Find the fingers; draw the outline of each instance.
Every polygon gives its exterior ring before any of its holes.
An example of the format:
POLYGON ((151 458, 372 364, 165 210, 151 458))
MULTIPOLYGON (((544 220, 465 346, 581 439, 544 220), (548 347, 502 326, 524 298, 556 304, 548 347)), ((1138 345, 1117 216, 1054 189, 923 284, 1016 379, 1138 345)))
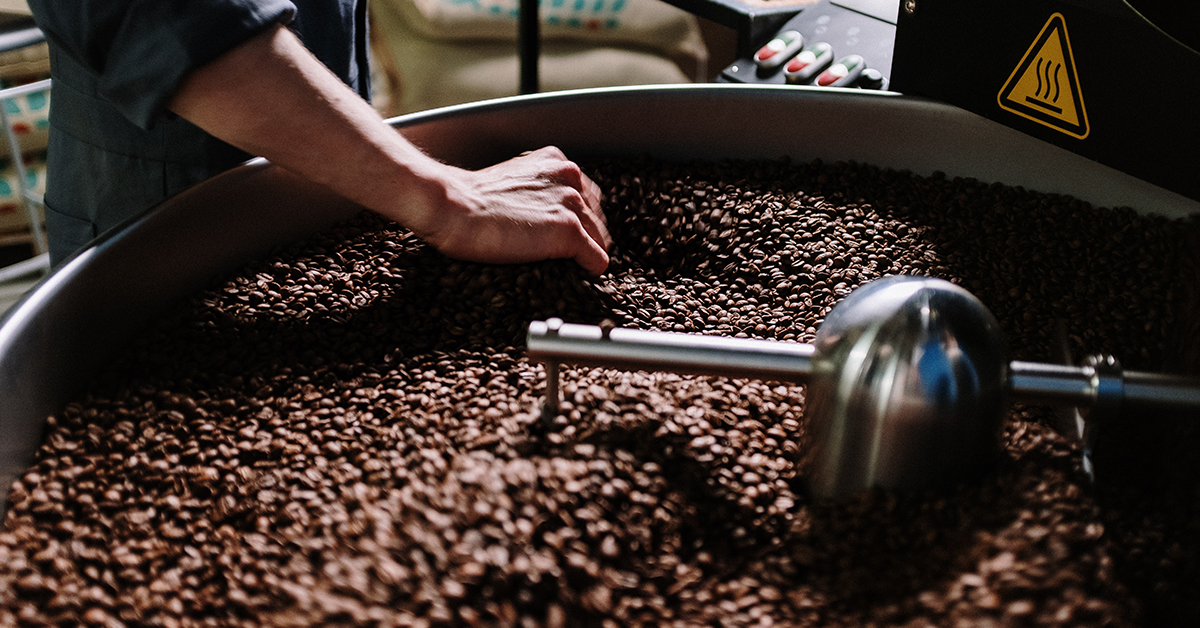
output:
POLYGON ((584 189, 572 204, 582 202, 582 207, 571 207, 583 232, 583 242, 574 259, 588 271, 596 275, 602 274, 609 263, 608 249, 612 246, 612 239, 607 227, 607 220, 600 207, 600 188, 584 175, 582 182, 584 189))
POLYGON ((601 208, 602 194, 601 188, 592 180, 574 163, 568 160, 562 152, 555 147, 546 147, 544 155, 563 161, 563 166, 557 174, 557 178, 566 185, 578 191, 583 201, 583 209, 576 211, 589 235, 602 247, 606 250, 611 246, 612 240, 607 228, 607 220, 601 208))
POLYGON ((600 212, 584 211, 579 214, 580 222, 589 238, 599 247, 603 250, 607 251, 612 245, 612 239, 602 215, 596 216, 600 212))
POLYGON ((584 182, 584 190, 581 194, 584 206, 576 212, 584 229, 593 241, 604 250, 608 250, 612 244, 612 239, 607 227, 607 221, 600 205, 600 187, 585 177, 584 182))
POLYGON ((535 168, 542 171, 541 175, 545 180, 570 187, 581 193, 589 206, 598 206, 600 197, 600 189, 581 170, 578 165, 568 159, 557 147, 547 146, 540 149, 523 153, 515 159, 537 160, 535 168))
POLYGON ((584 174, 583 177, 583 185, 581 193, 587 206, 599 210, 602 198, 602 192, 599 186, 584 174))
POLYGON ((493 222, 486 243, 477 236, 467 256, 473 259, 524 261, 554 257, 573 259, 589 272, 598 275, 604 272, 610 261, 607 251, 613 242, 601 207, 602 189, 556 147, 548 146, 529 151, 478 172, 493 202, 488 203, 495 216, 523 217, 518 221, 527 225, 518 241, 493 238, 508 229, 493 222))
POLYGON ((581 171, 578 165, 568 159, 557 147, 547 146, 537 150, 522 153, 521 157, 549 160, 547 177, 552 181, 571 188, 577 192, 582 202, 582 206, 577 206, 569 199, 564 204, 575 213, 590 241, 585 244, 577 259, 584 267, 598 274, 607 267, 608 260, 607 251, 612 246, 612 239, 607 227, 607 220, 601 208, 602 194, 601 188, 581 171), (604 254, 602 259, 596 255, 597 250, 604 254))
POLYGON ((565 154, 560 149, 555 146, 544 146, 535 150, 522 152, 520 156, 537 155, 558 160, 565 161, 567 160, 565 154))
POLYGON ((609 263, 609 257, 605 249, 599 243, 589 236, 581 239, 583 240, 582 246, 578 250, 574 258, 575 261, 586 270, 594 275, 600 276, 606 269, 609 263))
POLYGON ((564 237, 562 241, 566 248, 562 257, 569 257, 593 275, 600 275, 607 269, 610 259, 602 239, 598 240, 588 229, 584 220, 578 220, 571 227, 572 233, 564 237))

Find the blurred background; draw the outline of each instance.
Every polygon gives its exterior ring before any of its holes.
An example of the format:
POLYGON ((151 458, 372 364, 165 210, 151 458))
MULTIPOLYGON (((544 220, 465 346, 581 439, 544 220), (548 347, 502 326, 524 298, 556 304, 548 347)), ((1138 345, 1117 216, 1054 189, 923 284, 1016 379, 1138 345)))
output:
POLYGON ((46 272, 48 265, 41 233, 42 218, 40 201, 45 179, 45 152, 48 135, 48 115, 50 100, 48 51, 39 31, 33 26, 25 0, 0 0, 0 118, 6 131, 0 143, 0 315, 5 311, 46 272))
MULTIPOLYGON (((375 105, 387 116, 431 108, 517 94, 519 85, 518 0, 370 0, 374 67, 373 88, 375 105)), ((733 57, 733 37, 730 31, 659 0, 542 0, 539 13, 541 37, 539 75, 541 91, 607 86, 711 81, 710 69, 721 67, 713 58, 733 57)))

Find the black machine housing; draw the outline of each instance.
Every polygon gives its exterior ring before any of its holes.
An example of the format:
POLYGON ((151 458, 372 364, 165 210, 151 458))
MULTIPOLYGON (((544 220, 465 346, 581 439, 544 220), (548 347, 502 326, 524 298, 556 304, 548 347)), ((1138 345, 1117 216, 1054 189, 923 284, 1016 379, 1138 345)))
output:
POLYGON ((754 65, 753 52, 782 32, 801 32, 807 44, 823 41, 833 45, 836 57, 858 53, 875 73, 876 81, 855 83, 852 87, 886 89, 952 104, 1191 199, 1200 200, 1200 38, 1200 3, 1159 0, 823 0, 805 6, 775 29, 758 35, 717 78, 718 82, 785 84, 782 70, 764 71, 754 65))
POLYGON ((900 0, 890 89, 950 103, 1187 197, 1200 200, 1200 57, 1194 46, 1200 38, 1200 11, 1189 2, 1170 3, 1104 0, 900 0), (1076 102, 1060 102, 1060 109, 1083 109, 1074 119, 1035 102, 1039 60, 1044 63, 1042 75, 1046 92, 1078 98, 1076 102), (1032 72, 1024 86, 1018 85, 1024 72, 1032 72))

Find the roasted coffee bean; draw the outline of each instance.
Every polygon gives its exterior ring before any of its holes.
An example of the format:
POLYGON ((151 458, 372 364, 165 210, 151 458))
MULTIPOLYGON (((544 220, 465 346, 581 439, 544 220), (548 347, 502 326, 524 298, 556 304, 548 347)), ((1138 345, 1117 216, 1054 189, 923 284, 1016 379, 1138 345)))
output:
POLYGON ((376 625, 380 626, 1191 625, 1200 622, 1200 498, 1196 424, 1151 415, 1108 426, 1096 449, 1098 484, 1087 480, 1077 446, 1051 429, 1054 410, 1017 405, 1004 424, 1001 463, 983 482, 937 493, 871 491, 840 503, 810 499, 803 490, 808 447, 802 386, 733 379, 564 366, 561 414, 547 423, 538 416, 545 372, 521 351, 528 321, 556 316, 577 322, 810 342, 833 304, 864 282, 898 273, 944 277, 971 290, 998 316, 1014 359, 1055 361, 1065 341, 1071 353, 1111 352, 1132 369, 1190 372, 1200 363, 1200 238, 1193 222, 1142 216, 1127 208, 1095 209, 1074 199, 936 174, 927 178, 855 164, 728 162, 683 165, 627 158, 583 164, 602 189, 614 242, 610 271, 594 279, 568 260, 499 267, 448 260, 396 226, 368 213, 216 281, 136 340, 84 397, 50 419, 36 461, 12 486, 0 546, 0 625, 376 625))

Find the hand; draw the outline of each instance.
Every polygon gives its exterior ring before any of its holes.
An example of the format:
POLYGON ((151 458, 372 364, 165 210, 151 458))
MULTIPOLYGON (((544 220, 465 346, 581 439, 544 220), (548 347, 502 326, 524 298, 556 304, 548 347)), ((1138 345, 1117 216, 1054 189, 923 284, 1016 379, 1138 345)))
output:
POLYGON ((355 202, 399 222, 449 256, 468 260, 498 263, 522 262, 553 258, 573 258, 597 275, 607 268, 610 239, 600 207, 600 189, 556 148, 547 147, 475 172, 456 168, 428 157, 380 118, 379 114, 318 61, 286 27, 276 25, 184 76, 168 108, 215 136, 329 188, 355 202))
POLYGON ((425 228, 414 228, 417 234, 448 256, 467 260, 494 263, 512 263, 554 258, 572 258, 589 271, 598 275, 606 269, 609 261, 607 250, 612 244, 600 206, 601 196, 600 188, 557 148, 545 147, 478 171, 456 170, 446 178, 446 197, 442 206, 431 208, 425 228))

